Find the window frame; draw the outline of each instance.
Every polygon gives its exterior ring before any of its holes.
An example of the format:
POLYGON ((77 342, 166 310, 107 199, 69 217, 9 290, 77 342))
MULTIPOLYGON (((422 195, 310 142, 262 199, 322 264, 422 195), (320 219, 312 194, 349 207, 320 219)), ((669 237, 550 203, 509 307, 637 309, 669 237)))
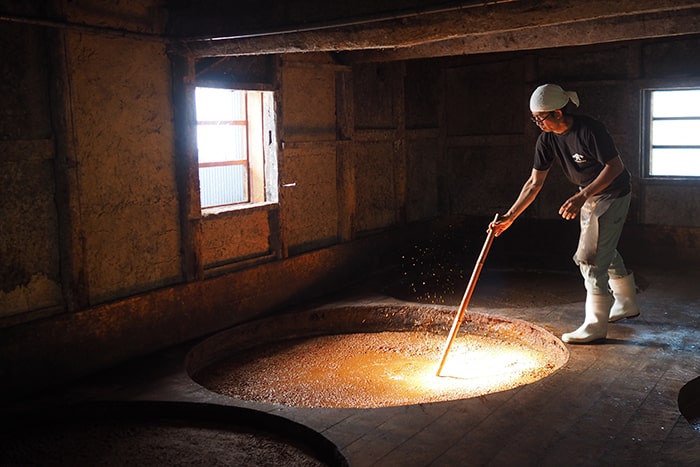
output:
POLYGON ((700 175, 655 175, 651 174, 652 139, 652 128, 654 119, 652 115, 652 96, 655 91, 669 91, 700 90, 700 84, 694 84, 671 85, 667 84, 661 85, 649 86, 642 89, 641 96, 642 109, 641 116, 641 162, 640 166, 642 178, 649 181, 672 181, 680 183, 700 184, 700 175))
MULTIPOLYGON (((254 198, 251 187, 251 171, 254 170, 251 166, 256 164, 251 162, 249 153, 246 158, 248 177, 247 189, 249 200, 235 203, 204 207, 201 206, 201 188, 199 184, 199 171, 200 165, 198 156, 195 170, 198 178, 197 189, 197 196, 200 201, 200 211, 204 217, 215 216, 232 212, 254 209, 279 204, 279 172, 278 168, 280 154, 277 142, 278 125, 277 110, 277 93, 272 86, 267 85, 244 83, 226 83, 201 80, 197 80, 193 89, 193 94, 197 88, 213 88, 231 91, 258 92, 266 94, 261 99, 261 112, 263 120, 261 124, 262 138, 262 166, 255 167, 262 175, 262 200, 254 198)), ((195 118, 193 132, 197 133, 198 120, 195 112, 195 118)), ((192 98, 194 102, 196 110, 196 98, 192 98)), ((248 140, 246 146, 251 145, 248 140)))

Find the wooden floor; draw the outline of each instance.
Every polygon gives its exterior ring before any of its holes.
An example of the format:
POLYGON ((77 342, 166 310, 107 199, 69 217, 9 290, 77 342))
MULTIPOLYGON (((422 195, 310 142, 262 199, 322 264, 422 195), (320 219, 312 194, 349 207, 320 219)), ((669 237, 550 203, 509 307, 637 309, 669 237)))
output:
MULTIPOLYGON (((464 400, 372 409, 323 409, 284 407, 229 399, 202 388, 188 378, 178 360, 183 354, 169 351, 128 367, 75 384, 63 398, 156 401, 160 400, 196 402, 251 408, 292 420, 312 429, 334 444, 350 466, 538 466, 587 465, 700 466, 700 431, 696 431, 678 408, 678 393, 685 384, 700 376, 700 276, 697 272, 657 270, 636 270, 638 281, 644 289, 638 296, 642 311, 639 317, 610 325, 606 342, 594 345, 569 346, 570 358, 566 365, 554 374, 532 384, 507 391, 464 400)), ((486 270, 482 273, 469 310, 527 320, 558 336, 579 326, 583 318, 584 291, 578 274, 519 270, 486 270)), ((337 300, 384 304, 398 300, 386 292, 394 289, 375 282, 351 289, 337 300)), ((454 291, 439 295, 445 305, 458 305, 459 283, 454 291)))

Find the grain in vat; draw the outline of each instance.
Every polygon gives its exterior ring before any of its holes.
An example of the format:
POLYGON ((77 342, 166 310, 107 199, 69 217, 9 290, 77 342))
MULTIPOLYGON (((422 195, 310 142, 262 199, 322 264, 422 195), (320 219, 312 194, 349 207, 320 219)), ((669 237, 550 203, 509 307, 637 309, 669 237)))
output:
POLYGON ((534 382, 554 372, 568 360, 568 352, 563 344, 549 332, 524 321, 477 313, 466 313, 460 332, 440 377, 434 373, 444 342, 445 331, 455 313, 452 307, 409 304, 394 304, 383 306, 362 305, 330 307, 283 315, 236 327, 212 337, 194 348, 188 357, 188 371, 195 381, 213 391, 238 399, 298 407, 375 407, 417 404, 473 397, 509 389, 534 382))

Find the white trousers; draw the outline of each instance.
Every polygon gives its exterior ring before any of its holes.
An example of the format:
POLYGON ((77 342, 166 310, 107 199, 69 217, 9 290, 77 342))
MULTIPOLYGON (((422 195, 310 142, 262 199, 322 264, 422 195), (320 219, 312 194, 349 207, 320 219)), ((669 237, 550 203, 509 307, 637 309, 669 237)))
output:
POLYGON ((623 260, 617 249, 618 242, 627 216, 631 199, 631 193, 620 198, 610 199, 594 197, 587 200, 581 208, 580 219, 580 233, 578 247, 573 259, 579 267, 584 280, 584 284, 588 294, 609 294, 608 282, 610 277, 614 279, 629 275, 623 260))

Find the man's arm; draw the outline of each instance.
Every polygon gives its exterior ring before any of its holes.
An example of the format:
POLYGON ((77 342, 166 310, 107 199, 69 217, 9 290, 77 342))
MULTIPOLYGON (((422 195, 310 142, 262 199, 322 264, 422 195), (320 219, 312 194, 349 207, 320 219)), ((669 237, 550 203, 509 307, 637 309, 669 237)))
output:
POLYGON ((489 226, 494 232, 495 236, 498 236, 505 231, 526 208, 534 201, 541 190, 548 173, 548 169, 544 171, 533 169, 530 176, 523 186, 517 199, 508 211, 504 215, 499 216, 498 220, 489 226))
POLYGON ((609 186, 624 169, 624 164, 619 156, 617 156, 606 163, 603 169, 595 179, 587 186, 571 197, 563 204, 559 210, 559 214, 565 219, 570 220, 576 218, 581 208, 587 199, 599 193, 609 186))

